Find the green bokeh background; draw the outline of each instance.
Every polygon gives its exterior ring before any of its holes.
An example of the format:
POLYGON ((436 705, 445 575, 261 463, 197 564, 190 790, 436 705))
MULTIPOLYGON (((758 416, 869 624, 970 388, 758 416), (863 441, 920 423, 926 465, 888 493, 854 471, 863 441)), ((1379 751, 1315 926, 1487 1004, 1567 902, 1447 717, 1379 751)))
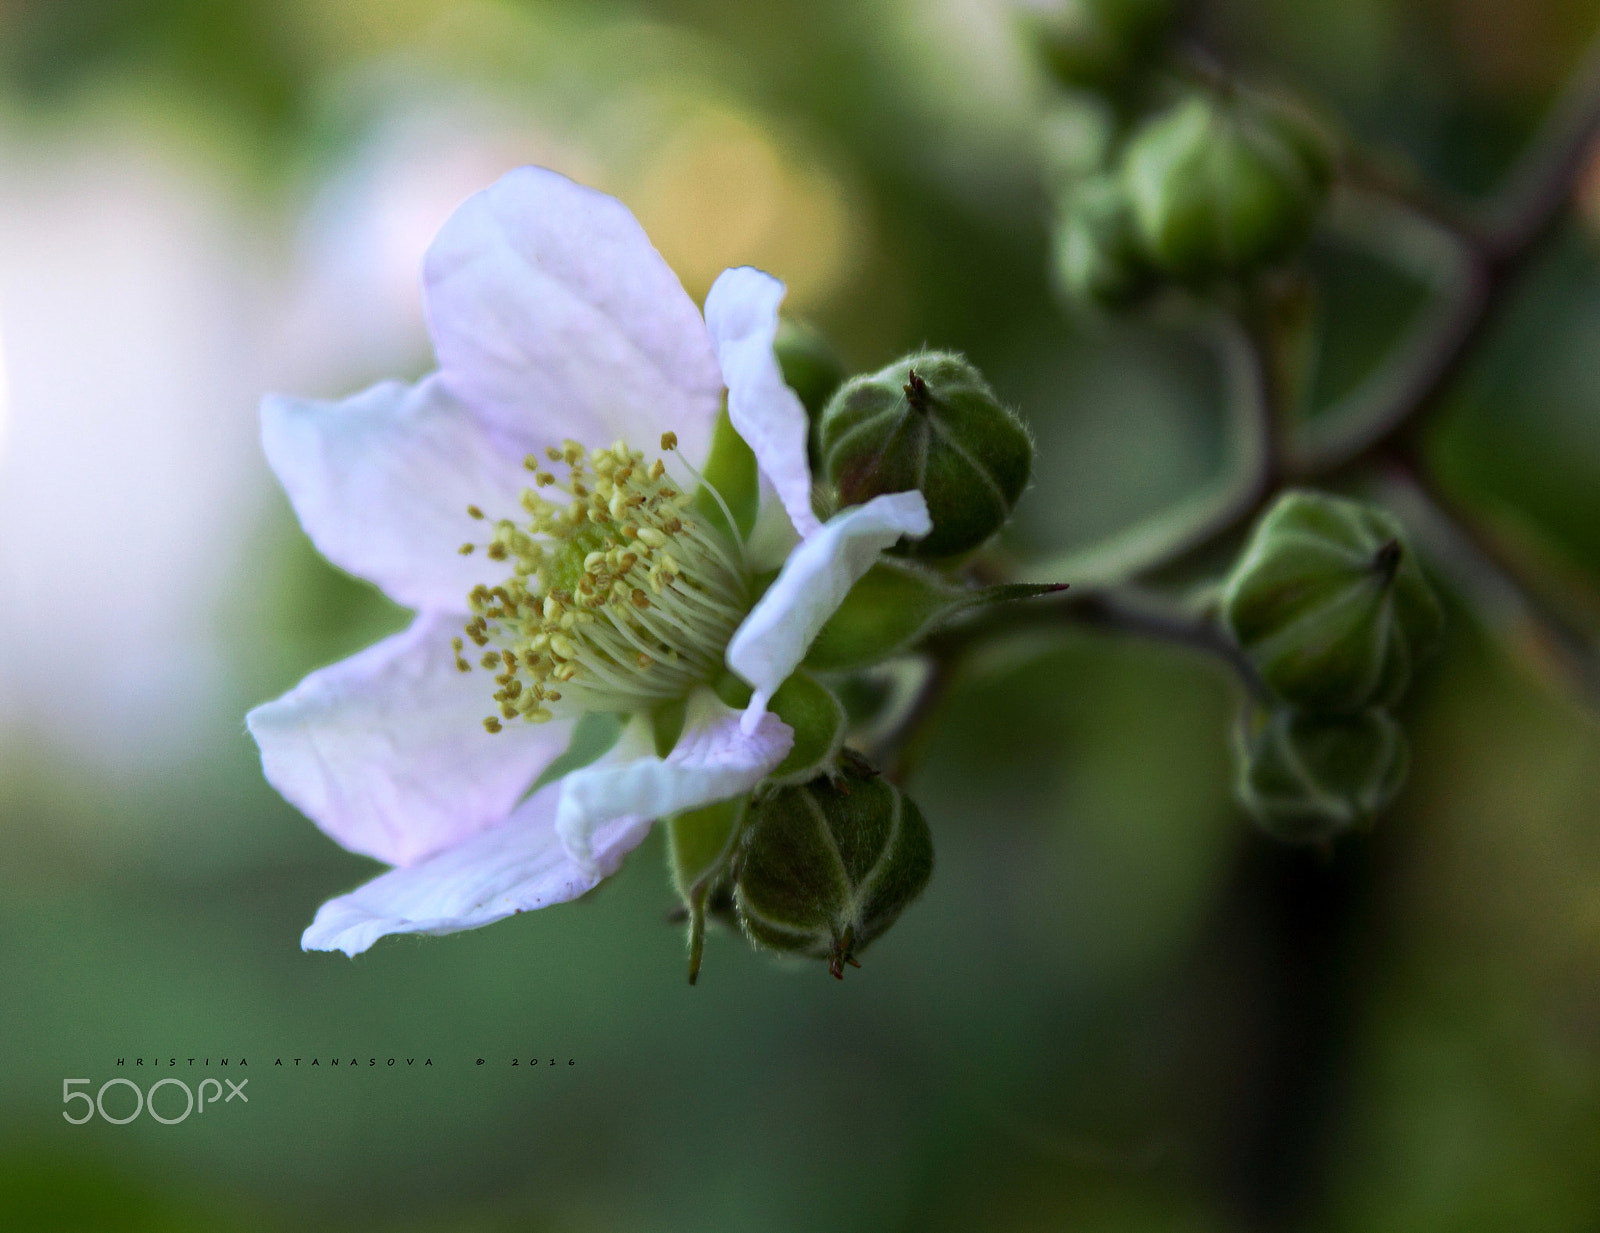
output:
MULTIPOLYGON (((841 985, 713 936, 700 986, 689 989, 658 835, 585 901, 446 939, 388 939, 355 961, 297 949, 315 906, 375 871, 326 840, 261 781, 243 710, 403 622, 404 614, 319 561, 277 495, 215 571, 225 597, 208 617, 227 661, 220 712, 158 770, 111 770, 12 716, 0 733, 0 1226, 7 1229, 1092 1230, 1567 1231, 1594 1229, 1600 1211, 1600 760, 1594 719, 1453 604, 1447 646, 1407 704, 1416 770, 1394 815, 1323 862, 1264 844, 1229 803, 1231 683, 1210 664, 1169 649, 1075 633, 1030 633, 988 648, 955 688, 912 788, 936 836, 939 868, 927 895, 841 985), (219 1105, 180 1124, 68 1125, 60 1118, 63 1078, 196 1078, 189 1056, 249 1077, 250 1105, 219 1105)), ((604 108, 646 72, 681 98, 716 101, 832 184, 857 241, 805 309, 860 369, 924 344, 965 350, 1037 431, 1036 477, 1006 546, 1020 560, 1083 546, 1207 482, 1223 464, 1218 382, 1205 350, 1169 328, 1076 321, 1053 303, 1047 274, 1048 206, 1033 130, 1046 101, 998 0, 453 4, 423 0, 14 0, 0 4, 1 113, 9 130, 64 141, 94 108, 135 106, 240 195, 285 245, 317 182, 354 157, 365 134, 436 75, 530 98, 551 130, 595 134, 604 108)), ((1494 186, 1600 22, 1600 4, 1572 0, 1217 0, 1200 26, 1227 63, 1303 90, 1367 141, 1469 195, 1494 186)), ((1582 612, 1600 569, 1600 275, 1594 217, 1580 201, 1443 411, 1429 448, 1455 493, 1532 547, 1559 602, 1582 612)), ((1415 290, 1320 247, 1323 394, 1338 393, 1371 364, 1415 303, 1415 290)), ((351 370, 338 394, 384 373, 351 370)), ((632 157, 613 133, 610 166, 632 157)))

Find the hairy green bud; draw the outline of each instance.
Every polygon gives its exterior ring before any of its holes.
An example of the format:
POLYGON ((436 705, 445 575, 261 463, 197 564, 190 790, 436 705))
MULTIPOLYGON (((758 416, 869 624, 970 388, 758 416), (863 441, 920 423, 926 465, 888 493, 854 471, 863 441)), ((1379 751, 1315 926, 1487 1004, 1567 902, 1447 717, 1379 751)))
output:
POLYGON ((1053 74, 1064 85, 1077 89, 1108 90, 1117 88, 1149 59, 1168 32, 1179 4, 1176 0, 1056 0, 1052 5, 1040 7, 1031 15, 1034 34, 1053 74))
POLYGON ((837 391, 822 415, 821 446, 825 471, 844 505, 857 505, 881 494, 919 489, 926 498, 933 526, 929 535, 902 550, 926 558, 948 557, 975 548, 1004 526, 1028 481, 1032 457, 1032 440, 1018 416, 999 401, 978 370, 961 356, 947 353, 920 353, 906 357, 873 374, 855 377, 837 391))
POLYGON ((1224 95, 1196 92, 1146 123, 1132 138, 1123 157, 1122 175, 1142 244, 1149 258, 1166 273, 1188 282, 1205 282, 1224 275, 1239 274, 1288 257, 1304 242, 1331 180, 1332 164, 1326 143, 1306 119, 1270 101, 1234 90, 1224 95))
POLYGON ((1397 702, 1409 686, 1414 666, 1434 647, 1443 621, 1440 607, 1397 523, 1385 513, 1357 502, 1307 491, 1284 493, 1261 520, 1226 583, 1222 599, 1222 615, 1227 628, 1269 688, 1292 707, 1319 712, 1350 712, 1397 702))
POLYGON ((1373 708, 1351 715, 1318 715, 1277 708, 1240 728, 1237 741, 1238 769, 1236 791, 1240 803, 1266 832, 1285 842, 1325 842, 1353 828, 1370 825, 1394 799, 1405 780, 1409 759, 1407 741, 1399 725, 1385 709, 1373 708))
POLYGON ((1154 275, 1140 245, 1129 201, 1119 178, 1104 173, 1085 179, 1066 191, 1056 225, 1053 244, 1054 266, 1058 284, 1071 301, 1117 309, 1131 304, 1151 288, 1154 275))
POLYGON ((834 977, 842 978, 844 965, 859 966, 855 957, 887 929, 922 891, 933 871, 932 837, 917 806, 894 786, 847 758, 840 774, 762 795, 753 803, 737 860, 734 896, 741 923, 750 941, 767 949, 825 959, 834 977))

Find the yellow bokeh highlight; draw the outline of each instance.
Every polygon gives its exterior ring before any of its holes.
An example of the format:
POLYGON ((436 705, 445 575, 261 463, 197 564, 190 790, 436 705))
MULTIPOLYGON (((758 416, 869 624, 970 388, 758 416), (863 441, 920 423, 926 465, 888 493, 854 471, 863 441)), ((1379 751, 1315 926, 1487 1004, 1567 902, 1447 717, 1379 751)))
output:
POLYGON ((842 282, 858 247, 855 222, 840 182, 814 162, 780 147, 772 136, 746 118, 726 109, 699 109, 675 125, 618 189, 691 295, 701 300, 720 271, 733 266, 754 265, 785 280, 789 288, 786 310, 806 309, 824 301, 842 282))

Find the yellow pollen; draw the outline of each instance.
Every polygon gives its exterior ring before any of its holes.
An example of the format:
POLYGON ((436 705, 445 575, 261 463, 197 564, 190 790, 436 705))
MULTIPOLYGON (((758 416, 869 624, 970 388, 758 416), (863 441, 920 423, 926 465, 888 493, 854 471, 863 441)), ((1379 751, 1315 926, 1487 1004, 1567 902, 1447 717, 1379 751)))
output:
POLYGON ((483 511, 477 505, 468 505, 466 511, 470 517, 476 520, 481 520, 485 518, 483 511))
MULTIPOLYGON (((682 697, 721 672, 726 645, 749 607, 749 572, 740 545, 694 517, 688 499, 669 485, 665 464, 619 442, 592 450, 570 440, 543 450, 543 456, 569 472, 559 481, 531 454, 523 462, 533 476, 517 500, 523 518, 495 520, 489 543, 461 547, 504 563, 508 574, 499 585, 472 588, 463 634, 482 651, 481 666, 493 672, 500 717, 485 720, 486 731, 500 731, 502 721, 548 722, 554 702, 616 712, 639 711, 682 697), (554 487, 549 500, 539 492, 554 487)), ((452 642, 458 669, 470 672, 459 637, 452 642)), ((662 434, 662 449, 677 449, 676 434, 662 434)))

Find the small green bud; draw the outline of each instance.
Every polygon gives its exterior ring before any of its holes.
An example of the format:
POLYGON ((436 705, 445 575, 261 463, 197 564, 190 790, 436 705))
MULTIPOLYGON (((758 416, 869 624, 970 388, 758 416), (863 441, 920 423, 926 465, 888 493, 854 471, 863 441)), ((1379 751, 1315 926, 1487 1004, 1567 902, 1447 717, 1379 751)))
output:
POLYGON ((1151 288, 1154 275, 1140 245, 1134 224, 1130 205, 1119 178, 1109 175, 1098 175, 1079 182, 1065 193, 1054 236, 1053 254, 1057 281, 1069 300, 1109 308, 1120 308, 1131 304, 1151 288))
POLYGON ((1223 96, 1197 92, 1146 123, 1131 139, 1123 158, 1122 175, 1142 244, 1149 258, 1165 272, 1189 282, 1204 282, 1223 275, 1241 273, 1289 257, 1304 241, 1331 180, 1332 162, 1325 141, 1307 121, 1285 108, 1261 98, 1234 90, 1223 96))
POLYGON ((785 382, 795 391, 813 421, 819 417, 828 400, 847 376, 843 362, 826 338, 817 330, 808 324, 784 317, 780 321, 773 347, 785 382))
POLYGON ((1442 624, 1442 611, 1397 523, 1385 513, 1357 502, 1308 491, 1285 492, 1261 520, 1225 585, 1221 612, 1227 628, 1270 689, 1292 707, 1321 712, 1350 712, 1397 702, 1408 687, 1415 664, 1433 648, 1442 624))
POLYGON ((894 786, 847 758, 838 778, 820 777, 805 785, 777 789, 753 802, 737 862, 735 900, 742 926, 753 943, 768 949, 826 959, 833 976, 842 978, 844 964, 859 966, 855 957, 887 929, 923 890, 933 870, 932 838, 917 806, 894 786))
POLYGON ((1374 708, 1351 715, 1325 716, 1278 708, 1240 728, 1237 741, 1238 767, 1236 790, 1240 803, 1266 832, 1285 842, 1325 842, 1356 827, 1370 825, 1394 800, 1405 779, 1409 760, 1408 745, 1399 724, 1385 710, 1374 708))
POLYGON ((1076 89, 1109 90, 1119 86, 1150 57, 1167 33, 1178 6, 1177 0, 1057 0, 1032 14, 1032 26, 1051 71, 1063 85, 1076 89))
POLYGON ((933 525, 931 533, 903 550, 929 559, 950 556, 975 548, 1005 525, 1029 478, 1033 442, 1018 416, 1000 402, 977 369, 958 354, 922 353, 908 356, 874 374, 855 377, 839 389, 825 409, 820 429, 824 470, 844 506, 860 504, 877 495, 919 489, 927 501, 933 525))

